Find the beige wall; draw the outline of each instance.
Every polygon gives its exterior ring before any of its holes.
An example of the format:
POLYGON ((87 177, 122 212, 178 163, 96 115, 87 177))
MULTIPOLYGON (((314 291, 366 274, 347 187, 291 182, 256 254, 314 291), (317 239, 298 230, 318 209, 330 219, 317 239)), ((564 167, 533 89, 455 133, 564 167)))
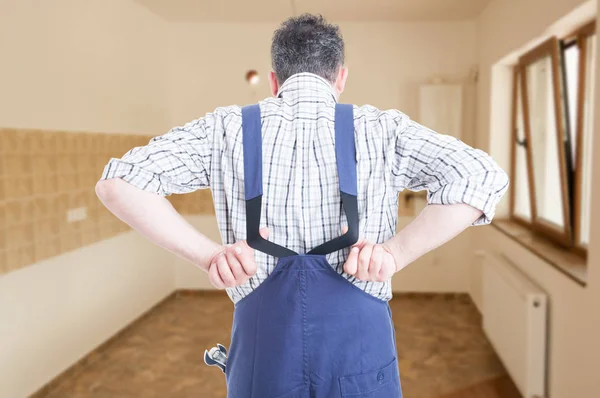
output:
MULTIPOLYGON (((360 104, 370 104, 383 108, 398 108, 415 119, 418 113, 418 85, 436 74, 454 82, 464 82, 476 60, 476 45, 475 24, 471 22, 427 23, 347 23, 340 23, 346 44, 347 65, 350 72, 346 90, 340 101, 360 104)), ((218 106, 249 104, 271 95, 266 75, 270 70, 270 44, 273 31, 277 28, 277 24, 182 23, 172 25, 170 29, 169 52, 169 91, 173 122, 179 124, 200 116, 218 106), (256 69, 262 78, 259 85, 252 87, 245 82, 244 76, 247 69, 256 69)))
MULTIPOLYGON (((600 237, 600 214, 592 209, 592 226, 589 256, 589 278, 587 287, 581 287, 543 261, 494 229, 488 228, 476 235, 475 247, 490 252, 502 252, 543 288, 550 296, 549 367, 549 387, 548 396, 554 398, 592 398, 598 396, 600 381, 597 374, 600 367, 600 341, 597 336, 600 325, 600 312, 597 307, 600 300, 600 272, 600 247, 596 244, 600 237)), ((511 53, 528 46, 550 34, 564 29, 564 24, 554 23, 584 3, 577 0, 532 0, 525 2, 518 0, 492 1, 478 21, 480 78, 478 92, 481 104, 477 122, 478 130, 477 145, 489 150, 507 170, 509 166, 508 145, 508 125, 501 119, 508 117, 504 105, 508 99, 506 91, 511 85, 500 84, 506 76, 506 67, 495 64, 511 53)), ((472 274, 472 294, 477 303, 481 303, 481 270, 475 265, 472 274)), ((595 165, 593 179, 593 200, 596 204, 600 195, 600 173, 595 165)), ((597 12, 591 3, 578 10, 580 19, 586 12, 589 18, 597 12)), ((600 154, 600 140, 594 140, 594 151, 596 162, 600 154)), ((600 120, 600 107, 596 105, 596 120, 600 120)), ((600 136, 600 123, 596 123, 596 136, 600 136)), ((595 92, 600 92, 598 84, 595 92)))
MULTIPOLYGON (((475 103, 474 86, 466 82, 470 71, 476 61, 476 39, 474 22, 455 22, 449 23, 340 23, 346 43, 347 64, 350 72, 346 90, 340 101, 361 104, 372 104, 383 109, 396 108, 418 120, 418 86, 436 74, 450 81, 465 83, 465 130, 463 139, 468 142, 472 140, 475 103)), ((244 105, 255 102, 270 95, 267 74, 270 69, 270 39, 277 24, 190 24, 173 24, 170 29, 169 50, 169 91, 173 124, 181 124, 201 116, 219 106, 234 104, 244 105), (259 85, 252 87, 245 82, 244 76, 247 69, 256 69, 262 77, 259 85)), ((399 273, 393 280, 393 289, 397 291, 463 292, 469 291, 470 275, 470 257, 466 254, 470 246, 470 231, 399 273)), ((177 286, 189 288, 210 288, 204 275, 199 275, 185 264, 180 263, 177 269, 177 286)), ((197 216, 197 224, 202 233, 213 234, 217 230, 214 218, 197 216)), ((399 228, 411 220, 403 217, 399 222, 399 228)))
POLYGON ((168 114, 163 75, 167 61, 164 56, 164 23, 160 19, 132 1, 112 0, 79 1, 75 0, 0 0, 0 48, 2 60, 0 78, 0 126, 51 129, 150 134, 160 132, 168 126, 168 114))
MULTIPOLYGON (((127 133, 148 135, 164 131, 169 125, 168 101, 165 95, 164 25, 161 20, 133 2, 117 0, 88 1, 66 0, 0 0, 0 128, 34 128, 43 130, 90 131, 101 133, 127 133)), ((29 395, 141 314, 172 291, 174 284, 171 256, 133 232, 126 232, 117 236, 28 266, 0 276, 0 397, 22 398, 29 395)), ((0 194, 0 203, 10 200, 0 194)), ((102 169, 95 171, 99 178, 102 169)))

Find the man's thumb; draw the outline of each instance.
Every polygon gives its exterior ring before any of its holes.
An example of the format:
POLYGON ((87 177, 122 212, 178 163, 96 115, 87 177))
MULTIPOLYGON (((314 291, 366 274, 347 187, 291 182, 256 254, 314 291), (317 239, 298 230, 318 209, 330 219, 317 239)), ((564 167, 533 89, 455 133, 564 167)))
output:
POLYGON ((259 233, 264 239, 268 239, 269 233, 269 229, 268 227, 264 227, 259 229, 259 233))

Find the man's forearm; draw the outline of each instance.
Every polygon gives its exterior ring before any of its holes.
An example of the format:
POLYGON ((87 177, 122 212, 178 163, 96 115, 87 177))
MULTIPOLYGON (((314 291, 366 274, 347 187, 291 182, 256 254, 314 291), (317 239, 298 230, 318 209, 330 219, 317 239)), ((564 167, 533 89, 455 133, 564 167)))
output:
POLYGON ((96 193, 104 205, 114 214, 152 242, 181 257, 207 270, 212 256, 219 250, 221 246, 200 233, 177 212, 166 198, 152 193, 143 191, 118 178, 100 181, 96 186, 96 193))
POLYGON ((425 254, 450 240, 470 226, 484 214, 480 210, 465 204, 456 204, 452 205, 427 205, 413 221, 384 244, 393 255, 399 270, 403 268, 425 254))

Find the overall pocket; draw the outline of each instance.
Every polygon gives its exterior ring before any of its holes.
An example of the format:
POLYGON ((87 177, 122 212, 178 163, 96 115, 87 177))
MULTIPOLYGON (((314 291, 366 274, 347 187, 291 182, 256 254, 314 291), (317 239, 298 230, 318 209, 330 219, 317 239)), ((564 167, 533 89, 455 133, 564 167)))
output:
POLYGON ((395 358, 392 362, 379 369, 359 374, 344 376, 339 378, 340 389, 342 397, 362 398, 402 398, 397 359, 395 358))

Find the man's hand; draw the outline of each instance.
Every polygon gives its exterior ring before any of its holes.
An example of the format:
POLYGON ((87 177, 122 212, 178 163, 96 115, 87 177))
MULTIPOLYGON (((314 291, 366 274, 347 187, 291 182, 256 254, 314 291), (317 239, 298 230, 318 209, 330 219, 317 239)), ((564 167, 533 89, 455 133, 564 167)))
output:
POLYGON ((384 281, 388 279, 394 274, 407 266, 426 253, 438 247, 454 237, 471 225, 483 215, 482 211, 463 203, 450 205, 427 205, 412 222, 394 236, 381 244, 375 244, 362 240, 353 245, 352 249, 344 266, 345 272, 361 280, 370 281, 384 281))
MULTIPOLYGON (((389 280, 393 275, 399 269, 390 249, 385 244, 373 244, 365 239, 361 239, 352 246, 350 253, 343 267, 345 272, 356 277, 358 280, 368 281, 383 282, 389 280)), ((343 227, 342 233, 347 232, 347 227, 343 227)))
MULTIPOLYGON (((227 287, 233 287, 241 285, 247 282, 257 271, 257 267, 254 257, 254 250, 247 244, 246 240, 242 240, 230 245, 225 246, 221 246, 211 258, 209 262, 208 273, 211 284, 218 289, 224 289, 227 287)), ((269 234, 268 228, 261 228, 259 232, 262 237, 267 239, 269 234)))
POLYGON ((383 282, 389 280, 397 270, 397 266, 395 262, 394 258, 388 248, 383 244, 374 244, 363 239, 354 244, 344 265, 344 271, 360 280, 366 281, 383 282))

